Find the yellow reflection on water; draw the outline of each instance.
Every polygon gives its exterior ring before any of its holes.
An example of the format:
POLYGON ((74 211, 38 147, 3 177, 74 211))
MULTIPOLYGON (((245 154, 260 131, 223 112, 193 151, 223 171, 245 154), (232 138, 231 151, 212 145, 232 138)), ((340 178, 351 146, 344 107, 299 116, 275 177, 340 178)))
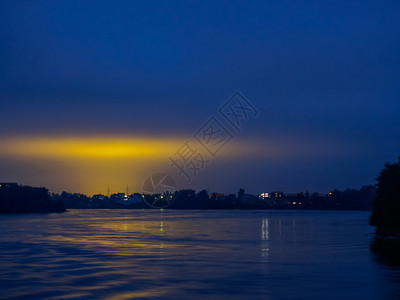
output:
POLYGON ((135 299, 139 298, 144 299, 142 298, 155 297, 159 297, 166 294, 170 290, 166 287, 162 288, 164 289, 153 289, 143 290, 132 292, 128 292, 116 295, 107 299, 114 300, 135 299))
MULTIPOLYGON (((69 244, 80 245, 86 248, 92 248, 101 249, 102 246, 105 252, 111 252, 115 255, 121 256, 132 255, 162 255, 164 250, 168 246, 160 239, 164 234, 164 222, 154 221, 128 221, 122 220, 120 221, 113 221, 105 223, 88 224, 84 231, 78 235, 71 236, 57 235, 48 236, 48 240, 69 244)), ((184 244, 174 243, 167 248, 184 248, 184 244)))

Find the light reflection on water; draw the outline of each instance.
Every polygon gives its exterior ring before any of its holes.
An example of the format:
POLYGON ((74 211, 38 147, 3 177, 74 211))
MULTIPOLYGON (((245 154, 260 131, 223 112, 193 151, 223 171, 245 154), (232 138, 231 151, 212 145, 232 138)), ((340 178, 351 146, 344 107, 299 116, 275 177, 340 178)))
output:
POLYGON ((400 295, 398 281, 399 270, 377 262, 369 249, 373 228, 368 226, 368 212, 248 211, 192 211, 72 210, 65 214, 0 216, 0 298, 18 297, 60 299, 83 298, 105 298, 114 299, 153 298, 262 299, 339 299, 394 298, 400 295))

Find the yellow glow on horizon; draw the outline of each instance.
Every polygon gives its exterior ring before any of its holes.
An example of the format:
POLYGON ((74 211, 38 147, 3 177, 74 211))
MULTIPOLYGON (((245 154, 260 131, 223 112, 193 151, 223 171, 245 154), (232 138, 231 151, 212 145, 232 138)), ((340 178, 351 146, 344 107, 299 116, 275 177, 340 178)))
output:
MULTIPOLYGON (((83 193, 90 195, 99 193, 106 194, 109 186, 111 193, 125 191, 127 186, 134 192, 139 192, 144 181, 150 174, 157 172, 178 172, 171 166, 170 157, 174 157, 177 151, 188 141, 195 150, 203 155, 206 160, 212 160, 209 153, 198 143, 193 139, 185 139, 177 137, 100 136, 70 136, 66 137, 48 136, 22 136, 18 137, 2 137, 0 147, 0 163, 9 167, 0 170, 0 175, 5 178, 10 178, 23 184, 46 186, 52 191, 57 192, 66 191, 83 193)), ((240 144, 235 141, 228 145, 218 155, 218 160, 222 161, 240 157, 252 149, 248 144, 240 144)))
POLYGON ((0 154, 6 155, 28 157, 63 158, 73 157, 100 158, 141 158, 139 157, 156 158, 167 157, 174 154, 184 142, 184 140, 174 139, 128 138, 130 137, 97 137, 91 138, 77 137, 75 138, 25 138, 11 139, 4 141, 0 149, 0 154))

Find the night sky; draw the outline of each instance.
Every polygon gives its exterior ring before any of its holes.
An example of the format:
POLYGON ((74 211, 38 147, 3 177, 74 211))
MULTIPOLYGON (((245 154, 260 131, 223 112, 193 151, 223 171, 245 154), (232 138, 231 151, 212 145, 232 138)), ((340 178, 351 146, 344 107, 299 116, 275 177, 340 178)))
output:
POLYGON ((139 191, 146 176, 159 171, 175 172, 169 161, 186 140, 197 147, 193 135, 213 115, 221 121, 234 138, 188 183, 176 172, 180 187, 234 193, 241 187, 252 193, 279 190, 286 192, 314 191, 327 192, 332 189, 359 188, 364 184, 375 184, 375 177, 385 162, 395 161, 400 154, 400 2, 393 1, 77 1, 0 1, 0 182, 12 182, 47 187, 54 192, 66 191, 91 194, 122 191, 139 191), (222 118, 217 109, 236 91, 240 91, 258 111, 258 115, 242 122, 239 132, 222 118))

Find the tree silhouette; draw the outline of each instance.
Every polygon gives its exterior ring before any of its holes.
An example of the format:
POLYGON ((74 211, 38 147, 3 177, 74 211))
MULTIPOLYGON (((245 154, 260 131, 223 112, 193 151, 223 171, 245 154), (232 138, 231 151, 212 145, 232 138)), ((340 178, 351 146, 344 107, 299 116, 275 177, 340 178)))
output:
POLYGON ((370 219, 370 224, 381 228, 400 227, 400 156, 398 163, 391 164, 387 162, 377 178, 377 194, 373 204, 373 210, 370 219))
POLYGON ((36 213, 57 212, 61 212, 65 211, 62 201, 54 200, 50 197, 49 191, 45 188, 32 187, 28 186, 21 186, 16 184, 4 186, 0 185, 0 213, 36 213))

